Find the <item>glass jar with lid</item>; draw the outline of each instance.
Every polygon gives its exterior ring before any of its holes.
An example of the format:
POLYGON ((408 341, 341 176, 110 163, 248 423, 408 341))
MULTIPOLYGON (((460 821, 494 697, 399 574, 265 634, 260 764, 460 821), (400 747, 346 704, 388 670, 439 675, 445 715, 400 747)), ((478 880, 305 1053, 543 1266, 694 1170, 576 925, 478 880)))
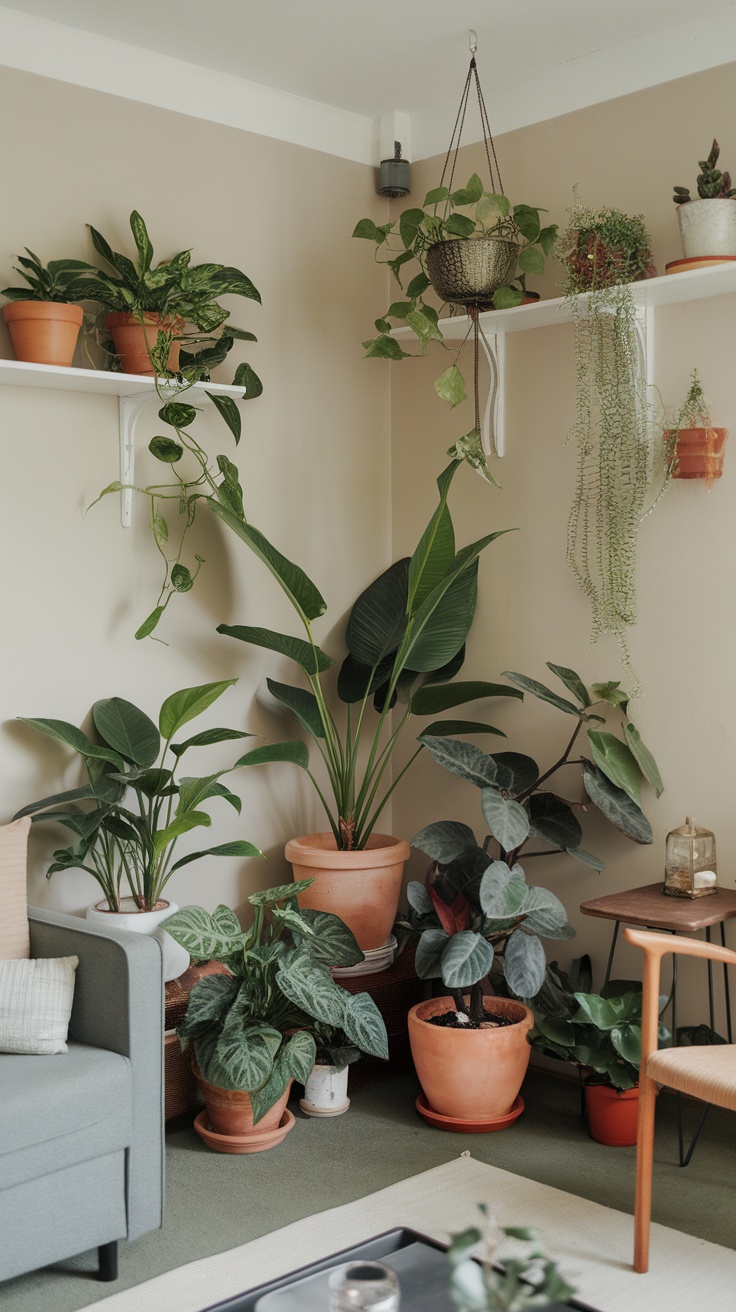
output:
POLYGON ((691 898, 706 896, 717 892, 717 874, 715 836, 710 830, 696 826, 689 816, 684 824, 667 834, 666 844, 664 893, 668 895, 691 898))

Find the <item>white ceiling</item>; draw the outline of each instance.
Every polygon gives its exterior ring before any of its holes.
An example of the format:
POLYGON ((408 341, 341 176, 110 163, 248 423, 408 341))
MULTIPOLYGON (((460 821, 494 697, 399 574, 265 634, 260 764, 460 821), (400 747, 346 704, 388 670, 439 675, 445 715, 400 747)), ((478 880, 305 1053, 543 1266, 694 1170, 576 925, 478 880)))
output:
MULTIPOLYGON (((448 128, 448 111, 458 100, 468 61, 468 29, 478 33, 478 61, 494 130, 504 130, 736 58, 736 3, 719 0, 497 0, 16 0, 1 13, 13 34, 21 17, 46 20, 25 31, 36 35, 22 60, 13 53, 13 40, 0 46, 1 60, 28 68, 33 61, 33 47, 46 36, 55 53, 55 77, 78 82, 86 79, 73 69, 75 52, 91 49, 82 33, 108 39, 95 47, 99 56, 118 42, 120 51, 134 49, 181 61, 223 75, 229 88, 235 79, 317 103, 373 123, 396 110, 413 117, 416 154, 441 150, 448 128), (435 136, 443 123, 442 144, 435 136), (66 28, 66 47, 58 35, 66 28)), ((127 95, 158 103, 142 77, 139 89, 128 84, 127 95)), ((91 67, 85 84, 98 85, 91 67)))

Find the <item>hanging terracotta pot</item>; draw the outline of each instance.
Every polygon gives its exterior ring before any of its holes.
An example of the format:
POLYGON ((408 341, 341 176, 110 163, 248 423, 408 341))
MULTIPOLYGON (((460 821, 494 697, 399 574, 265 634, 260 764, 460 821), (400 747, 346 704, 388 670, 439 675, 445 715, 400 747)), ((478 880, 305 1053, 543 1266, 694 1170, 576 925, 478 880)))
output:
POLYGON ((665 442, 673 440, 677 434, 677 447, 676 460, 673 477, 679 479, 692 479, 699 478, 711 481, 722 476, 725 444, 728 434, 726 428, 686 428, 679 430, 666 430, 664 434, 665 442))
MULTIPOLYGON (((144 313, 144 325, 137 316, 128 312, 109 312, 105 318, 105 324, 110 333, 124 373, 151 376, 154 372, 148 352, 155 347, 158 333, 161 329, 179 335, 185 325, 179 317, 164 319, 158 314, 144 313)), ((177 372, 179 367, 180 341, 173 340, 168 354, 166 366, 169 372, 177 372)))
POLYGON ((3 306, 3 316, 8 326, 16 358, 20 361, 67 367, 71 366, 83 317, 83 307, 65 303, 28 300, 12 302, 3 306))
POLYGON ((286 845, 285 856, 292 863, 294 880, 313 879, 311 887, 298 895, 299 906, 330 912, 339 916, 352 931, 364 952, 384 947, 396 917, 401 889, 404 865, 410 854, 409 844, 392 836, 372 833, 364 849, 345 851, 337 849, 334 835, 330 832, 294 838, 286 845))
POLYGON ((517 243, 509 239, 497 237, 470 237, 440 242, 429 247, 427 251, 427 272, 435 291, 446 302, 486 309, 493 308, 493 292, 510 281, 515 271, 519 247, 517 243))
POLYGON ((585 1086, 586 1110, 590 1137, 597 1142, 607 1146, 635 1146, 637 1139, 638 1106, 639 1090, 638 1086, 622 1092, 610 1086, 598 1084, 585 1086))

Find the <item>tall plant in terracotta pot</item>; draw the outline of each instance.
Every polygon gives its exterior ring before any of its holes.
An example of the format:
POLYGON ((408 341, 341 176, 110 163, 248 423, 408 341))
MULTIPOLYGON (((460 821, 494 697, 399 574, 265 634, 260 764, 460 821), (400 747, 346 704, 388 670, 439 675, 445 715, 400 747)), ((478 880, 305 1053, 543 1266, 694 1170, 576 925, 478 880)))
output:
POLYGON ((19 266, 14 269, 27 285, 6 287, 0 293, 10 302, 3 307, 3 316, 10 332, 16 359, 20 361, 67 367, 71 366, 83 317, 83 309, 75 302, 83 298, 82 278, 90 267, 85 262, 68 259, 51 261, 45 266, 34 252, 25 247, 26 255, 17 257, 19 266))
MULTIPOLYGON (((293 839, 285 849, 296 879, 310 878, 312 886, 300 894, 300 905, 334 911, 350 926, 364 952, 383 947, 394 921, 408 846, 405 841, 377 832, 377 824, 392 793, 422 749, 421 741, 406 766, 390 781, 388 773, 394 750, 412 716, 426 717, 479 698, 521 696, 517 690, 488 682, 450 682, 463 665, 466 641, 475 611, 479 554, 500 534, 495 531, 457 551, 447 495, 460 463, 454 460, 438 478, 439 502, 412 556, 399 560, 362 591, 350 612, 345 637, 347 651, 338 670, 337 695, 347 710, 339 720, 330 707, 325 676, 336 661, 317 645, 312 624, 327 609, 323 597, 301 568, 282 556, 255 527, 220 503, 211 502, 212 509, 270 570, 296 612, 306 636, 299 638, 258 627, 222 624, 217 631, 240 641, 264 647, 290 659, 299 667, 306 687, 267 680, 271 694, 297 718, 321 756, 327 787, 312 771, 306 745, 296 763, 308 772, 330 823, 328 831, 293 839), (371 731, 366 731, 372 709, 377 714, 371 731)), ((491 726, 474 721, 440 721, 430 726, 432 734, 499 732, 491 726)))

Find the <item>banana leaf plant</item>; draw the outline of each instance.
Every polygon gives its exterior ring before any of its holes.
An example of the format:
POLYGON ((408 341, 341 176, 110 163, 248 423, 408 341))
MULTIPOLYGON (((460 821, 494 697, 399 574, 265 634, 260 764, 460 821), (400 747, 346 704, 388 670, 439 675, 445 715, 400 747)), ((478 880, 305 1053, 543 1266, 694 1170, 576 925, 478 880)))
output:
POLYGON ((192 1042, 199 1071, 209 1084, 249 1092, 256 1123, 279 1098, 291 1079, 306 1082, 318 1052, 314 1036, 326 1027, 342 1031, 355 1049, 386 1060, 388 1053, 386 1029, 378 1008, 367 993, 352 995, 333 981, 329 965, 354 965, 364 957, 352 933, 338 917, 326 912, 298 909, 296 896, 313 882, 306 880, 255 893, 248 899, 255 912, 252 924, 243 932, 235 913, 222 904, 211 914, 199 907, 186 907, 166 920, 167 931, 196 959, 214 960, 226 966, 229 974, 204 976, 190 992, 187 1013, 177 1032, 184 1049, 192 1042))
MULTIPOLYGON (((459 461, 452 461, 437 480, 440 500, 412 556, 395 562, 359 595, 350 613, 345 636, 347 654, 341 662, 337 683, 338 698, 348 707, 343 727, 329 707, 323 677, 336 661, 318 646, 311 626, 327 609, 322 595, 300 567, 282 556, 245 517, 239 488, 219 489, 219 500, 209 499, 210 507, 271 572, 292 606, 306 637, 296 637, 261 627, 221 624, 217 632, 290 658, 299 668, 308 687, 267 680, 272 696, 294 714, 311 738, 323 760, 329 786, 325 791, 305 760, 296 762, 307 769, 325 810, 339 850, 363 849, 394 789, 424 746, 424 736, 408 762, 390 784, 384 780, 395 748, 411 716, 429 716, 483 697, 522 697, 518 689, 484 681, 449 682, 462 666, 476 604, 479 554, 502 533, 495 531, 458 550, 447 498, 459 461), (378 717, 366 746, 367 756, 361 755, 371 701, 378 717), (400 710, 393 724, 390 713, 396 704, 400 710)), ((424 732, 429 742, 440 741, 445 734, 500 733, 486 722, 453 720, 433 722, 424 732)))
MULTIPOLYGON (((568 973, 553 962, 548 968, 543 984, 534 1001, 535 1024, 528 1041, 545 1055, 557 1057, 581 1068, 586 1085, 603 1084, 621 1091, 631 1089, 638 1083, 641 1060, 641 1027, 642 987, 639 981, 611 980, 598 995, 591 992, 592 982, 590 959, 586 956, 573 961, 568 973)), ((659 1024, 659 1043, 664 1046, 670 1038, 669 1030, 659 1024)), ((668 997, 661 996, 660 1011, 668 1004, 668 997)))
POLYGON ((74 867, 87 871, 99 884, 110 911, 121 910, 121 886, 126 885, 139 911, 154 910, 170 878, 178 869, 206 857, 261 857, 261 851, 245 839, 226 842, 173 859, 178 840, 189 831, 212 826, 206 803, 219 797, 241 814, 241 799, 220 780, 235 769, 274 761, 306 759, 304 744, 295 742, 253 748, 227 768, 199 777, 179 774, 181 759, 189 749, 252 737, 247 731, 212 727, 183 740, 173 741, 182 728, 212 705, 237 680, 231 679, 183 689, 171 694, 161 706, 157 725, 137 706, 117 696, 96 701, 91 711, 97 738, 94 742, 80 729, 64 720, 20 717, 25 722, 74 749, 83 760, 88 783, 27 805, 14 818, 30 815, 34 821, 55 821, 73 832, 76 842, 55 852, 46 876, 74 867))

